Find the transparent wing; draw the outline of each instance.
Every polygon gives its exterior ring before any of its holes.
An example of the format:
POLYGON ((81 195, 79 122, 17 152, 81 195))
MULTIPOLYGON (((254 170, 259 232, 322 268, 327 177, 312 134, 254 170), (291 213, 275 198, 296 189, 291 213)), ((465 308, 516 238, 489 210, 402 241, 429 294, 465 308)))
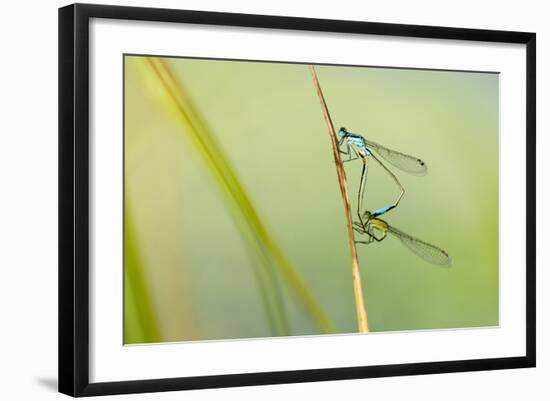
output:
POLYGON ((452 259, 445 251, 435 246, 411 236, 391 226, 388 226, 388 232, 400 239, 402 243, 414 253, 430 263, 441 266, 452 266, 452 259))
POLYGON ((413 175, 422 176, 427 174, 427 166, 424 161, 416 157, 386 148, 379 144, 365 139, 367 146, 373 150, 390 163, 401 170, 413 175))

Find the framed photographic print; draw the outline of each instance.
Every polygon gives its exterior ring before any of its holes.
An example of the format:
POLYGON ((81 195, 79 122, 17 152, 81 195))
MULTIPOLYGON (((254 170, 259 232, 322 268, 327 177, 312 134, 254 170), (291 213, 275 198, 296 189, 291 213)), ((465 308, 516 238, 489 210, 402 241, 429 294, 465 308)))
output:
POLYGON ((535 366, 535 33, 208 12, 77 4, 59 9, 59 391, 74 396, 83 396, 529 367, 535 366))

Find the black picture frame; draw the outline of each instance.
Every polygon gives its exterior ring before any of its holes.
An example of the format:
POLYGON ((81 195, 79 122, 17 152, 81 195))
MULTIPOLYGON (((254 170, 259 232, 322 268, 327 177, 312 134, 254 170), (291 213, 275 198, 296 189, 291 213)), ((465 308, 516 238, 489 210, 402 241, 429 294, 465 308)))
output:
POLYGON ((536 33, 455 28, 273 16, 98 5, 75 4, 59 8, 59 391, 72 396, 84 396, 210 388, 394 376, 534 367, 536 343, 535 330, 535 261, 536 221, 535 208, 536 78, 536 33), (112 382, 89 383, 89 196, 89 70, 89 23, 91 18, 150 21, 296 30, 493 42, 524 44, 526 48, 526 188, 526 351, 524 356, 513 357, 388 365, 237 374, 112 382))

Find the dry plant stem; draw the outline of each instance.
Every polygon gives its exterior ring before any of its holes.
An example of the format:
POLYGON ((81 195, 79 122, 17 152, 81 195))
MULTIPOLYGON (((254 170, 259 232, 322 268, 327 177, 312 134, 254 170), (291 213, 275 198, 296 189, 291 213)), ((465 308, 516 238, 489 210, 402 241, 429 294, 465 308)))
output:
POLYGON ((352 264, 352 276, 357 314, 358 326, 359 332, 365 333, 369 331, 368 322, 360 273, 359 264, 352 221, 351 206, 346 176, 339 150, 337 135, 329 113, 319 81, 314 66, 310 64, 310 69, 315 87, 320 101, 325 121, 328 126, 337 173, 339 185, 344 204, 348 233, 348 240, 351 254, 352 264))

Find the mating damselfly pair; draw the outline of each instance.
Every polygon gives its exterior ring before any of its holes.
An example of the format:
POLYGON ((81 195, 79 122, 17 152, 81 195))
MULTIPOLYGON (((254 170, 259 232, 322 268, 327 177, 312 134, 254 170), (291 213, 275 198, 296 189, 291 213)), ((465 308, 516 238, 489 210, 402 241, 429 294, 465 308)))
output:
POLYGON ((343 127, 338 131, 339 140, 338 144, 340 152, 348 156, 344 163, 361 158, 362 164, 362 169, 358 192, 357 207, 357 216, 360 222, 354 222, 354 230, 360 234, 368 235, 368 240, 355 242, 363 244, 369 244, 375 241, 379 242, 385 239, 388 233, 398 238, 403 244, 417 255, 430 263, 442 266, 451 266, 452 260, 446 251, 403 232, 390 225, 378 217, 397 207, 403 197, 405 190, 397 177, 378 157, 379 156, 397 168, 412 175, 422 176, 427 174, 427 166, 425 162, 418 158, 385 147, 379 144, 366 139, 361 135, 349 132, 343 127), (377 209, 373 212, 363 210, 363 204, 368 168, 368 161, 371 157, 390 175, 399 188, 400 192, 396 200, 390 205, 377 209))

